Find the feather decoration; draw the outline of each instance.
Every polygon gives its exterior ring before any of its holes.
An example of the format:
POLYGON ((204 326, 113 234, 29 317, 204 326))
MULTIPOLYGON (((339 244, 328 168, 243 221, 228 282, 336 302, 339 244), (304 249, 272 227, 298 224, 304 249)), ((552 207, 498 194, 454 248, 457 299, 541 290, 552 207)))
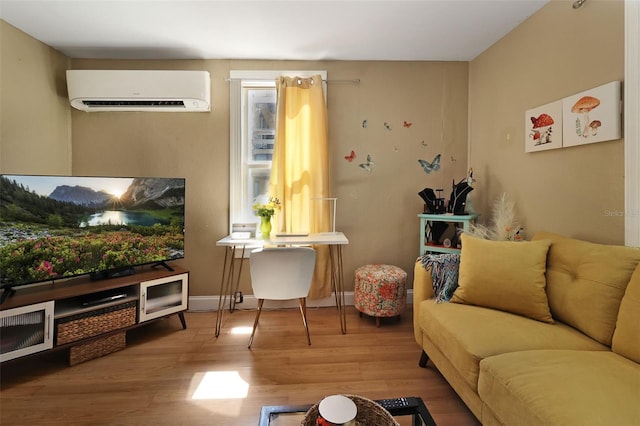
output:
POLYGON ((494 202, 493 211, 493 216, 489 227, 482 224, 471 224, 468 234, 480 238, 498 241, 519 241, 523 240, 523 229, 517 221, 515 210, 515 203, 509 199, 506 193, 503 193, 501 197, 494 202))
POLYGON ((491 232, 488 226, 481 223, 470 223, 469 230, 464 233, 466 234, 475 237, 488 240, 492 239, 491 232))

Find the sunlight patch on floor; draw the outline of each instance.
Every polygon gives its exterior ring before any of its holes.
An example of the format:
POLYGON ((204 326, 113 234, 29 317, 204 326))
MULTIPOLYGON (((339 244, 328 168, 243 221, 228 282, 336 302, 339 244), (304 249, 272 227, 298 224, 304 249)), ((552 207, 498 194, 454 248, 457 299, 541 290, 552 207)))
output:
POLYGON ((249 383, 242 379, 237 371, 209 371, 196 373, 192 379, 192 383, 189 395, 189 399, 194 400, 229 399, 243 399, 247 397, 249 388, 249 383))
POLYGON ((250 335, 252 331, 252 327, 246 326, 237 326, 239 327, 234 327, 232 328, 230 333, 234 335, 250 335))

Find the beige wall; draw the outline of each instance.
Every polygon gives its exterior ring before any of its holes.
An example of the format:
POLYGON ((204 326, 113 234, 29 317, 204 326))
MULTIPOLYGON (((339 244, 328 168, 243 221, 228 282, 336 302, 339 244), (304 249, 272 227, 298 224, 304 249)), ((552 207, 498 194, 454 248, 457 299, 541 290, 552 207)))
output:
POLYGON ((514 202, 528 238, 541 229, 602 243, 624 244, 624 153, 622 140, 530 153, 524 153, 525 127, 525 111, 614 80, 622 81, 624 77, 624 3, 620 1, 589 1, 579 10, 572 9, 570 2, 554 0, 470 63, 469 76, 469 159, 478 180, 473 200, 485 219, 489 218, 493 201, 505 191, 514 202))
MULTIPOLYGON (((96 113, 72 112, 73 142, 73 173, 77 175, 139 175, 182 176, 187 178, 186 258, 182 263, 191 270, 191 295, 217 294, 225 250, 215 246, 215 241, 228 233, 229 182, 229 84, 224 80, 232 69, 327 69, 328 75, 329 145, 332 195, 338 198, 337 228, 345 232, 351 242, 344 252, 345 283, 352 290, 354 269, 365 263, 382 262, 398 265, 410 272, 418 253, 418 221, 416 215, 421 212, 422 202, 417 193, 426 186, 450 188, 451 179, 459 180, 466 175, 467 71, 468 63, 410 62, 361 62, 193 61, 116 61, 72 60, 73 69, 201 69, 210 71, 212 82, 212 109, 210 113, 96 113), (418 157, 430 160, 440 152, 443 158, 441 171, 425 175, 417 161, 418 157), (370 175, 357 166, 369 153, 376 165, 370 175), (343 157, 354 149, 357 156, 353 163, 348 163, 343 157), (361 84, 330 81, 360 78, 361 84), (404 120, 414 123, 409 129, 402 126, 404 120), (384 122, 390 124, 392 130, 385 129, 384 122), (369 127, 361 127, 366 118, 369 127)), ((247 294, 252 293, 246 273, 240 287, 247 294)))
POLYGON ((65 71, 68 67, 69 61, 64 55, 43 44, 0 19, 0 173, 69 174, 71 170, 70 112, 66 95, 65 71))
MULTIPOLYGON (((327 69, 330 80, 360 78, 360 85, 341 82, 329 83, 328 94, 332 195, 339 198, 337 227, 348 235, 351 244, 344 250, 344 265, 347 289, 352 289, 354 269, 364 263, 383 262, 399 265, 410 273, 418 251, 418 222, 416 215, 423 207, 417 193, 426 186, 449 188, 449 183, 466 175, 467 72, 468 63, 412 62, 336 62, 178 61, 114 61, 70 60, 2 21, 2 173, 15 173, 136 176, 181 176, 187 178, 186 258, 181 263, 192 271, 191 295, 209 295, 218 293, 224 250, 215 246, 215 241, 225 235, 228 229, 229 141, 229 84, 224 80, 232 69, 327 69), (64 73, 65 68, 148 69, 205 69, 212 74, 212 111, 208 113, 85 113, 70 109, 66 96, 64 73), (417 158, 431 160, 438 153, 442 154, 442 170, 426 176, 418 165, 417 158), (357 166, 371 154, 376 165, 369 175, 357 166), (352 164, 343 159, 353 148, 358 156, 352 164), (409 129, 402 126, 404 120, 414 123, 409 129), (370 124, 366 129, 361 126, 364 119, 370 124), (385 129, 384 122, 390 124, 392 130, 385 129)), ((240 287, 247 293, 251 292, 246 273, 240 287)))
MULTIPOLYGON (((489 216, 491 202, 505 190, 513 197, 528 234, 543 229, 601 242, 623 243, 624 219, 604 214, 623 210, 623 143, 618 141, 530 154, 524 154, 524 111, 612 80, 623 80, 623 3, 591 1, 577 12, 565 1, 552 2, 471 63, 409 62, 147 61, 70 60, 2 22, 2 118, 1 160, 2 172, 110 175, 170 175, 187 177, 186 259, 181 263, 192 270, 191 295, 217 295, 224 251, 214 243, 228 232, 229 130, 228 84, 224 80, 232 69, 327 69, 330 80, 361 78, 360 85, 339 82, 329 83, 328 96, 332 195, 339 197, 337 225, 351 240, 344 252, 346 286, 352 290, 354 268, 369 262, 394 263, 410 272, 418 250, 418 222, 416 217, 423 205, 417 194, 423 187, 444 188, 448 197, 451 181, 466 176, 468 138, 471 165, 478 180, 473 202, 485 219, 489 216), (70 68, 205 69, 212 74, 212 111, 208 113, 85 113, 69 109, 64 87, 64 69, 68 61, 70 68), (430 159, 442 153, 442 170, 427 175, 418 167, 417 158, 430 159), (370 153, 376 165, 369 175, 356 166, 370 153), (352 148, 358 154, 353 164, 343 160, 352 148), (69 147, 69 115, 73 134, 72 152, 69 147), (412 128, 402 128, 403 120, 413 122, 412 128), (365 118, 369 124, 365 130, 361 124, 365 118), (392 131, 386 130, 383 123, 390 123, 392 131)), ((250 294, 246 273, 240 288, 250 294)))

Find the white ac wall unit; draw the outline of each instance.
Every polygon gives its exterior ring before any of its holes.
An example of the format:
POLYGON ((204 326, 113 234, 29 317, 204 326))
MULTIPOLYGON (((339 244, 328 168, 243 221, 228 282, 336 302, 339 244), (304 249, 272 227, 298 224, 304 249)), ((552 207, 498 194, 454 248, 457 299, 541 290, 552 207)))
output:
POLYGON ((133 111, 174 112, 203 112, 210 111, 210 77, 208 71, 166 70, 67 70, 66 74, 69 99, 72 107, 85 111, 133 111))

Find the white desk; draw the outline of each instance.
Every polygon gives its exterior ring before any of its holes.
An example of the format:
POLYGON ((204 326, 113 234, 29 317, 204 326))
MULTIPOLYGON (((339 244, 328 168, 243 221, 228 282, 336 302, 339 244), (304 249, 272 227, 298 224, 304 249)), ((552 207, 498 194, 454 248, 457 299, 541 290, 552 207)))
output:
POLYGON ((221 329, 224 308, 227 296, 230 296, 229 309, 232 313, 235 308, 235 296, 238 290, 243 261, 246 249, 252 249, 269 246, 316 245, 329 245, 331 280, 331 286, 335 293, 337 310, 339 314, 342 333, 346 335, 346 318, 345 309, 342 254, 342 246, 350 243, 342 232, 328 232, 324 233, 311 234, 304 236, 283 236, 279 237, 273 236, 269 239, 234 239, 228 236, 217 241, 215 245, 226 247, 225 256, 220 288, 220 297, 218 306, 215 337, 219 336, 221 329), (237 274, 235 254, 237 248, 242 250, 237 274))

